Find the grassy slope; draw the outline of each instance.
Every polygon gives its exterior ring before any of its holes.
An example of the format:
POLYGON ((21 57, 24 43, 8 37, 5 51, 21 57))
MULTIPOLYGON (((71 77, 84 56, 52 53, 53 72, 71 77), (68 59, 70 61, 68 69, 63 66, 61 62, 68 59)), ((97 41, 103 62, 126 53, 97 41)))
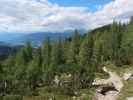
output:
MULTIPOLYGON (((49 93, 46 88, 40 88, 40 96, 34 96, 30 97, 32 96, 28 97, 23 97, 23 100, 48 100, 52 97, 54 96, 54 100, 73 100, 73 98, 67 95, 64 95, 60 93, 58 93, 58 89, 56 93, 56 91, 49 93)), ((76 98, 76 100, 79 98, 83 98, 78 100, 91 100, 91 99, 93 95, 91 95, 95 93, 93 91, 95 90, 91 90, 91 91, 90 93, 88 89, 85 89, 80 91, 80 92, 85 95, 76 98)))
POLYGON ((124 82, 124 86, 119 96, 118 100, 125 100, 129 97, 133 97, 133 80, 129 80, 131 81, 124 82))
MULTIPOLYGON (((50 98, 55 98, 53 99, 52 100, 73 100, 73 96, 70 96, 63 93, 64 89, 63 92, 60 88, 50 87, 45 87, 47 86, 39 88, 36 90, 40 93, 39 94, 38 96, 25 96, 23 97, 15 95, 10 95, 6 96, 2 99, 1 97, 0 100, 51 100, 50 98)), ((95 92, 95 89, 91 88, 89 89, 81 89, 79 92, 79 94, 76 98, 76 100, 91 100, 95 92)))

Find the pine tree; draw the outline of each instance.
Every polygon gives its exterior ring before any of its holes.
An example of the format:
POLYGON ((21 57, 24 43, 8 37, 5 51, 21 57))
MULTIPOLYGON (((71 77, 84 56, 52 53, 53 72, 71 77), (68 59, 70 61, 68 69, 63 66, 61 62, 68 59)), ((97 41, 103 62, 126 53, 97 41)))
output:
POLYGON ((122 32, 121 34, 119 30, 120 26, 120 25, 115 22, 111 25, 110 41, 111 45, 111 47, 113 52, 112 53, 112 60, 114 60, 118 59, 118 53, 120 48, 122 36, 122 32))
POLYGON ((83 67, 85 65, 89 65, 91 62, 91 60, 93 52, 93 39, 92 35, 88 34, 87 35, 87 36, 85 40, 83 42, 80 48, 79 59, 80 57, 80 63, 83 67))
POLYGON ((33 53, 32 47, 29 41, 20 51, 20 52, 17 53, 16 58, 16 65, 19 65, 17 66, 22 65, 26 65, 31 59, 32 61, 32 55, 33 57, 32 53, 33 53))
POLYGON ((4 80, 4 72, 2 64, 0 64, 0 80, 4 80))
POLYGON ((15 77, 16 68, 15 65, 15 57, 11 56, 10 56, 5 60, 3 66, 4 64, 4 73, 6 77, 4 78, 7 80, 13 80, 15 77))
POLYGON ((29 84, 32 89, 36 89, 36 87, 40 82, 42 79, 43 74, 42 67, 42 62, 41 49, 39 48, 36 52, 33 58, 33 59, 30 64, 26 71, 28 80, 29 82, 29 84))
POLYGON ((26 58, 25 58, 28 63, 31 59, 32 59, 33 55, 32 56, 33 50, 32 46, 30 42, 27 42, 24 48, 26 56, 26 58))
POLYGON ((41 50, 42 48, 42 58, 43 62, 42 63, 42 67, 43 69, 42 68, 44 75, 43 76, 45 80, 46 74, 48 71, 50 66, 51 54, 51 45, 49 37, 46 37, 45 41, 43 42, 42 46, 41 50))
POLYGON ((51 46, 49 37, 47 37, 44 42, 42 47, 42 51, 43 63, 44 66, 49 66, 50 62, 51 50, 51 46))
POLYGON ((127 25, 125 33, 123 35, 121 47, 121 52, 122 56, 121 57, 122 61, 126 64, 131 64, 133 61, 133 52, 132 54, 133 50, 133 17, 132 17, 128 25, 127 25))
POLYGON ((63 51, 63 46, 62 42, 63 44, 61 37, 60 37, 57 43, 54 44, 52 50, 52 55, 51 59, 52 65, 59 65, 64 63, 65 61, 64 62, 64 58, 63 54, 64 56, 63 51))
POLYGON ((100 71, 102 68, 101 69, 100 64, 102 64, 103 60, 103 50, 102 41, 103 40, 99 39, 95 41, 93 49, 92 63, 92 65, 96 71, 100 71))
POLYGON ((20 50, 21 51, 17 53, 15 60, 15 65, 16 69, 15 74, 17 79, 21 80, 25 80, 26 78, 26 73, 27 67, 29 63, 32 59, 33 57, 32 52, 33 54, 33 50, 31 45, 29 42, 20 50))
POLYGON ((111 37, 111 33, 109 31, 105 31, 101 37, 102 44, 103 52, 103 57, 104 61, 112 60, 113 52, 112 45, 112 41, 111 43, 112 39, 110 39, 111 37))
POLYGON ((68 63, 77 63, 78 61, 79 55, 80 41, 80 35, 78 31, 76 29, 75 32, 71 42, 69 53, 68 58, 68 63))

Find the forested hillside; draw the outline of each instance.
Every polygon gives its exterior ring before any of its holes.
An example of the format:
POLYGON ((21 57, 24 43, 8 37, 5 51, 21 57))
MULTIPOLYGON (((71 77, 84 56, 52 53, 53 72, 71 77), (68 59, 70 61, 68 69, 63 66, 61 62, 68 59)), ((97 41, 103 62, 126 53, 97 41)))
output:
MULTIPOLYGON (((14 56, 9 56, 5 61, 0 63, 0 96, 7 96, 11 95, 12 98, 18 98, 23 99, 20 97, 31 96, 42 96, 46 99, 33 99, 36 100, 48 100, 49 97, 54 98, 51 100, 72 100, 65 98, 70 98, 74 96, 79 96, 84 90, 91 95, 91 91, 93 91, 92 87, 92 83, 97 73, 103 73, 102 68, 108 61, 114 64, 119 67, 121 67, 124 65, 133 65, 133 17, 128 24, 124 24, 115 22, 112 24, 96 29, 87 33, 83 36, 80 36, 80 34, 76 29, 72 38, 62 39, 60 36, 57 42, 52 42, 48 36, 39 48, 33 48, 29 42, 14 56), (64 98, 61 97, 64 96, 64 98)), ((91 100, 91 96, 88 96, 87 99, 82 100, 91 100)), ((11 99, 13 100, 18 100, 20 99, 11 99)), ((25 99, 28 100, 33 100, 31 99, 25 99)))

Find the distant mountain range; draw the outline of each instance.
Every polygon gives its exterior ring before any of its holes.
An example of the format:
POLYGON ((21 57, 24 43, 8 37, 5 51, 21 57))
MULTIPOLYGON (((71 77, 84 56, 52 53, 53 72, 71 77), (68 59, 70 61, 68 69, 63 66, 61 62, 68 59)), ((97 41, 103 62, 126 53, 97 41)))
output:
MULTIPOLYGON (((56 40, 60 37, 65 38, 71 37, 72 36, 74 32, 72 31, 67 31, 59 33, 55 32, 57 33, 47 32, 42 32, 28 33, 0 33, 0 42, 1 42, 0 44, 3 44, 14 45, 12 46, 17 45, 22 45, 26 42, 29 41, 31 42, 33 46, 37 46, 40 45, 45 38, 48 37, 52 40, 56 40)), ((83 34, 85 32, 83 31, 79 31, 83 34)))

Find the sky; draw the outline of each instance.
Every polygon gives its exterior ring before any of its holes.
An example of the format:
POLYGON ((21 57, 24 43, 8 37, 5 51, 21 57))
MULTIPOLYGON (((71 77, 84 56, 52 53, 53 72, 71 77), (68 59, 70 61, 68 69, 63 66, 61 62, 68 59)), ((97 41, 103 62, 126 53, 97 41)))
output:
POLYGON ((60 6, 64 6, 68 7, 71 6, 84 7, 89 7, 87 8, 91 11, 96 11, 98 6, 103 5, 104 5, 112 0, 48 0, 52 3, 56 3, 60 5, 60 6))
POLYGON ((115 19, 115 21, 128 22, 131 16, 133 16, 133 0, 0 0, 0 33, 5 32, 13 33, 14 32, 18 32, 22 33, 29 32, 62 32, 68 30, 72 30, 76 29, 81 30, 89 30, 106 25, 112 23, 115 19))

